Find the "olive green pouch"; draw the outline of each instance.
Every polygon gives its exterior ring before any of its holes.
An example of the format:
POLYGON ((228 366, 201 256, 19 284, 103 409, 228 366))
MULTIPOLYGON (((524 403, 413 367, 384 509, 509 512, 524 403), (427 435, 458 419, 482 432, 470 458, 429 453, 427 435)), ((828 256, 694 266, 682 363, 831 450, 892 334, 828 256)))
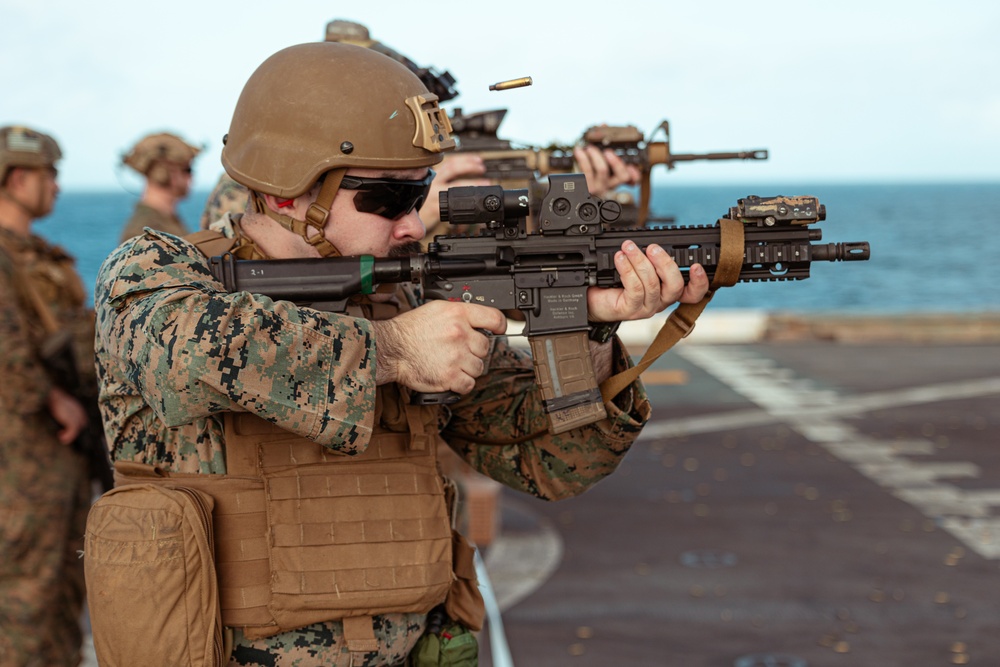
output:
POLYGON ((407 667, 476 667, 478 663, 478 641, 473 632, 461 624, 451 620, 445 613, 442 606, 438 606, 428 614, 428 626, 409 655, 406 663, 407 667))

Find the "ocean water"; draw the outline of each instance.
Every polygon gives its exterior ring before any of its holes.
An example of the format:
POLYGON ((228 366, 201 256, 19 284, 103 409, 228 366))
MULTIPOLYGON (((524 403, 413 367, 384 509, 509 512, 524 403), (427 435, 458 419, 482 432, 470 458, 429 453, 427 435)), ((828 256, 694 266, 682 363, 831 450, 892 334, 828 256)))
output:
MULTIPOLYGON (((872 258, 866 262, 814 262, 808 280, 767 283, 741 283, 717 293, 711 308, 756 309, 771 311, 841 312, 863 314, 929 312, 992 312, 1000 310, 1000 184, 903 184, 748 186, 673 186, 668 183, 653 190, 652 214, 673 217, 679 225, 712 224, 745 195, 815 195, 827 207, 827 219, 817 226, 823 230, 823 242, 869 241, 872 258)), ((100 263, 114 247, 136 200, 135 195, 120 192, 65 192, 60 196, 53 214, 35 225, 34 231, 66 248, 77 258, 78 268, 91 293, 100 263)), ((181 206, 181 216, 192 230, 197 226, 207 193, 195 191, 181 206)))

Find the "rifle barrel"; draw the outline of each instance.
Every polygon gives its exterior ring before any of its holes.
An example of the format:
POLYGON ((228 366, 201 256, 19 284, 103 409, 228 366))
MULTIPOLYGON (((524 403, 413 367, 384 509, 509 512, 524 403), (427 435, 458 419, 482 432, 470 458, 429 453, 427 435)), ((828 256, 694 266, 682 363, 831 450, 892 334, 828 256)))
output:
POLYGON ((724 160, 766 160, 768 157, 768 151, 764 149, 728 152, 694 153, 671 154, 668 159, 673 162, 724 160))
POLYGON ((812 251, 813 259, 823 261, 865 261, 870 259, 870 247, 868 242, 846 242, 844 243, 839 243, 817 244, 812 246, 812 251))

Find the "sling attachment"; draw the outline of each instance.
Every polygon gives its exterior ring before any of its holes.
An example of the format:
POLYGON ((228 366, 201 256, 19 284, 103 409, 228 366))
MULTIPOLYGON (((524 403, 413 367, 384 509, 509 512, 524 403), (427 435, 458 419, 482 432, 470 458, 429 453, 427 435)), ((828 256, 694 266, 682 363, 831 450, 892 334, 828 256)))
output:
POLYGON ((421 406, 411 405, 407 400, 403 406, 405 417, 410 434, 410 440, 409 447, 411 450, 422 451, 428 450, 431 446, 433 436, 428 433, 428 428, 424 418, 427 414, 427 409, 421 406))
POLYGON ((209 258, 221 255, 233 249, 237 243, 237 239, 228 237, 219 232, 210 230, 200 230, 181 237, 197 247, 200 252, 209 258))
POLYGON ((673 310, 638 364, 605 380, 600 386, 603 400, 607 403, 638 378, 640 374, 656 361, 659 357, 692 331, 697 319, 709 303, 717 289, 735 284, 739 277, 745 254, 744 229, 743 224, 737 220, 720 219, 720 255, 716 272, 707 295, 697 304, 680 304, 673 310))

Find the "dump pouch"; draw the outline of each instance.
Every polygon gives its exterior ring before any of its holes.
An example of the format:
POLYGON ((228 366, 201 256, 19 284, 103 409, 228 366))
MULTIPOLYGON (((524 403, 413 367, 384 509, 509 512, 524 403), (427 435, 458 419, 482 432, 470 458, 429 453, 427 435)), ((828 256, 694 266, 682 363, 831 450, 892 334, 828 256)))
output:
POLYGON ((135 484, 114 489, 100 498, 90 510, 85 539, 85 572, 95 652, 101 667, 221 667, 228 659, 224 646, 214 555, 212 519, 213 499, 195 489, 148 484, 135 484))
POLYGON ((452 536, 454 579, 449 590, 445 603, 445 609, 449 617, 459 622, 474 631, 481 631, 485 614, 485 604, 479 589, 475 566, 475 549, 463 535, 453 529, 452 536))

